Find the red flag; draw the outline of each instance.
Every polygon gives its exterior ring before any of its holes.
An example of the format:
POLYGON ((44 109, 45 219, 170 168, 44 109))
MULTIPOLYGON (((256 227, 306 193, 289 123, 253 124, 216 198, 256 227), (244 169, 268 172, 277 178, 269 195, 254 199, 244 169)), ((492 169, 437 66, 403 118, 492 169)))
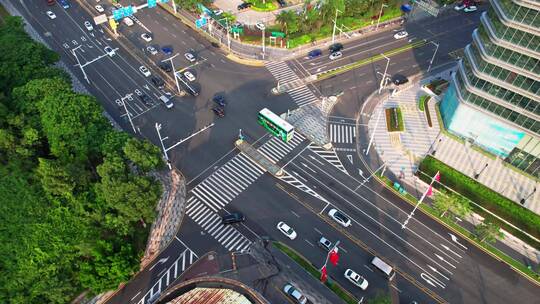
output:
POLYGON ((339 260, 338 249, 336 246, 330 253, 329 259, 331 263, 336 267, 339 260))
POLYGON ((434 178, 436 181, 440 181, 440 173, 438 170, 436 174, 434 177, 434 178))
POLYGON ((321 270, 321 276, 320 280, 323 282, 325 282, 327 279, 327 274, 326 265, 324 265, 321 270))
POLYGON ((432 185, 430 185, 427 191, 426 195, 428 196, 432 196, 433 192, 432 189, 432 185))

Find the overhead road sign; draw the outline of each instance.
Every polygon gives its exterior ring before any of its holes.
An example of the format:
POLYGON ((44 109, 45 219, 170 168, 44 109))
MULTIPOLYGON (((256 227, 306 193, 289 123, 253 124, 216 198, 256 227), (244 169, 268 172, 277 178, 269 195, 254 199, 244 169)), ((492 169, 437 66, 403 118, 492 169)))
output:
POLYGON ((93 19, 94 23, 97 25, 101 24, 106 23, 108 19, 106 15, 107 14, 101 14, 103 15, 95 16, 93 19))

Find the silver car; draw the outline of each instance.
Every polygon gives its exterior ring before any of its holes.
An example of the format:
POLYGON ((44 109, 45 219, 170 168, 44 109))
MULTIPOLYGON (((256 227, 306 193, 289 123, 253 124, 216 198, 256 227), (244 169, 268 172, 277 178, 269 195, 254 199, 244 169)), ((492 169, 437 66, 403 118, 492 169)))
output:
POLYGON ((307 302, 307 298, 296 288, 291 284, 289 283, 283 287, 283 291, 291 298, 297 303, 302 304, 306 304, 307 302))

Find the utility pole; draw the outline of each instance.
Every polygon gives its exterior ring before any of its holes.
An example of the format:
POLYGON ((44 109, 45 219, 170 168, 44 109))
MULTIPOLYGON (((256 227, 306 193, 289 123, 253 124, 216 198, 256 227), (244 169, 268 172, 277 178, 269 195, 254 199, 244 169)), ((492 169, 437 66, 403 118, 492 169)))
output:
POLYGON ((387 70, 389 66, 390 60, 390 58, 381 53, 381 54, 387 61, 387 62, 380 84, 378 94, 381 94, 382 89, 387 77, 387 70))
POLYGON ((125 99, 127 99, 131 97, 132 95, 132 93, 130 93, 121 98, 122 106, 123 104, 127 117, 128 115, 128 119, 132 127, 134 133, 137 133, 132 120, 131 117, 131 115, 127 108, 125 101, 125 99))
POLYGON ((431 68, 433 63, 439 47, 439 44, 432 41, 429 42, 433 44, 437 47, 436 48, 435 51, 429 63, 429 65, 427 71, 428 72, 429 72, 431 68))
POLYGON ((173 56, 167 59, 162 60, 162 62, 170 61, 173 71, 173 75, 175 79, 177 89, 179 94, 181 93, 181 90, 179 85, 178 78, 176 74, 177 73, 174 67, 174 64, 173 59, 180 54, 178 53, 173 56))
POLYGON ((381 6, 381 10, 380 10, 377 22, 376 29, 377 31, 379 24, 382 14, 382 12, 384 7, 388 7, 389 6, 383 3, 381 6))
POLYGON ((229 53, 231 50, 231 48, 230 33, 228 20, 227 16, 226 18, 223 18, 218 21, 225 20, 226 24, 227 40, 229 53))
POLYGON ((335 42, 335 35, 337 24, 337 20, 338 12, 340 12, 336 7, 336 14, 335 16, 333 29, 332 36, 332 44, 336 43, 335 42))

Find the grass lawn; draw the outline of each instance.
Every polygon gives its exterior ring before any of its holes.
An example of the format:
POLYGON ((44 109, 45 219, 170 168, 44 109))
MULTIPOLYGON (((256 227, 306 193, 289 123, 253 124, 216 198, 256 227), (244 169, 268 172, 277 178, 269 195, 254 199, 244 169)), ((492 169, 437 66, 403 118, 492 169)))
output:
POLYGON ((245 2, 253 3, 251 4, 253 5, 249 8, 255 11, 267 12, 276 10, 278 7, 276 3, 272 0, 265 0, 267 1, 259 0, 249 0, 245 2))
POLYGON ((430 98, 430 96, 428 95, 422 95, 421 97, 420 95, 419 101, 418 108, 419 106, 419 111, 424 112, 427 102, 430 98))

